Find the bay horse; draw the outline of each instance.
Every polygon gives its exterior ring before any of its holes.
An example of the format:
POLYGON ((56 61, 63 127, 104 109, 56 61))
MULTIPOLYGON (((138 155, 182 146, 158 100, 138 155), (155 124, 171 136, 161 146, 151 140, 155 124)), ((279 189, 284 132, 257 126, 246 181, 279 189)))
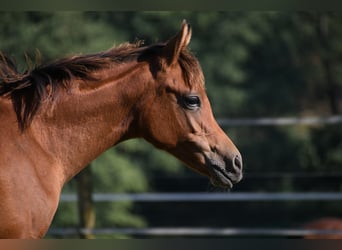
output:
POLYGON ((44 237, 56 211, 63 185, 84 168, 90 162, 106 150, 122 141, 134 138, 143 138, 159 149, 167 151, 201 174, 206 176, 216 185, 228 188, 242 179, 242 158, 237 148, 218 125, 212 113, 211 107, 205 91, 204 78, 199 62, 187 49, 191 36, 191 26, 183 20, 180 31, 165 43, 158 43, 147 46, 126 43, 120 46, 103 52, 87 55, 79 55, 57 60, 47 64, 39 64, 20 73, 12 59, 2 54, 0 61, 0 234, 1 238, 40 238, 44 237))
POLYGON ((315 219, 311 221, 304 224, 303 228, 311 230, 320 230, 327 231, 323 234, 315 233, 308 235, 307 235, 303 238, 308 239, 342 239, 342 219, 337 217, 324 217, 316 219, 315 219))

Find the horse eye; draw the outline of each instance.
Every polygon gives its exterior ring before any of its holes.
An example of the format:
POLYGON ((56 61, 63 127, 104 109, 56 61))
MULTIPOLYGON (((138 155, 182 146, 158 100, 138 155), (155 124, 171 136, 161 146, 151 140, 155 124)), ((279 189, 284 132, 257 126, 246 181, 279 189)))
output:
POLYGON ((197 96, 193 96, 189 95, 187 96, 183 96, 183 103, 185 107, 186 108, 192 110, 194 110, 200 107, 201 105, 200 98, 197 96))

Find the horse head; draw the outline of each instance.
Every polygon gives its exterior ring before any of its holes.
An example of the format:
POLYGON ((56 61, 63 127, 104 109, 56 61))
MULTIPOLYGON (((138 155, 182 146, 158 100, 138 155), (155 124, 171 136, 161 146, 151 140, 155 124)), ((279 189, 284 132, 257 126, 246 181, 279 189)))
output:
POLYGON ((143 137, 157 147, 170 153, 185 163, 194 170, 208 177, 214 185, 230 188, 242 179, 242 156, 234 144, 218 125, 214 117, 205 89, 203 73, 197 59, 191 54, 187 48, 191 38, 191 26, 183 21, 180 31, 171 39, 158 49, 158 57, 148 58, 153 78, 151 83, 154 87, 149 99, 144 102, 145 107, 140 119, 143 137))

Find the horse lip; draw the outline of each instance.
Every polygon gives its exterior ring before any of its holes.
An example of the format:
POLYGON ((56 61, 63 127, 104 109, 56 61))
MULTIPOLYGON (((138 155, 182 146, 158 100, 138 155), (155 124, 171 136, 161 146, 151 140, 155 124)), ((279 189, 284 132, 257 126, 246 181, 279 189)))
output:
POLYGON ((222 186, 222 187, 231 189, 232 188, 234 183, 236 183, 229 175, 229 173, 225 172, 223 167, 221 166, 224 165, 217 161, 213 160, 209 160, 210 163, 211 181, 213 185, 222 186))
POLYGON ((223 171, 219 169, 212 170, 216 172, 212 174, 211 180, 212 184, 216 186, 222 186, 220 187, 231 189, 233 186, 233 182, 230 178, 230 177, 226 175, 223 171))

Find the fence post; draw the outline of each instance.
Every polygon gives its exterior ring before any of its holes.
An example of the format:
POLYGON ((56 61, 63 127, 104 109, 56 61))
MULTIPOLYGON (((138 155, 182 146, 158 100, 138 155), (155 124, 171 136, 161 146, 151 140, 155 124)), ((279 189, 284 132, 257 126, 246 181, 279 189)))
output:
POLYGON ((78 208, 79 220, 79 226, 81 230, 79 232, 80 238, 87 239, 92 239, 96 237, 90 232, 94 229, 96 216, 95 212, 94 203, 92 197, 93 188, 92 175, 91 165, 89 164, 86 168, 79 173, 76 179, 77 183, 78 208))

